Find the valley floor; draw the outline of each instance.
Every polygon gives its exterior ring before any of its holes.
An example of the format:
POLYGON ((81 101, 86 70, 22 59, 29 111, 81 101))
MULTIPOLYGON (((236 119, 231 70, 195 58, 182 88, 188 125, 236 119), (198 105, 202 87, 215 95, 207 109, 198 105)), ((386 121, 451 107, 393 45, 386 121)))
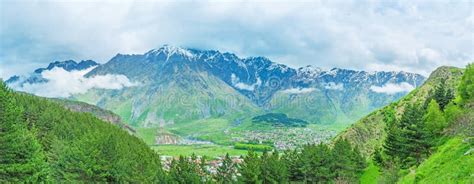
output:
POLYGON ((241 124, 234 126, 227 120, 223 119, 212 119, 208 120, 201 120, 183 125, 175 125, 163 128, 137 128, 137 136, 143 139, 144 141, 161 155, 166 156, 178 156, 183 155, 188 156, 192 154, 211 157, 222 156, 228 153, 234 156, 244 155, 247 151, 240 149, 234 149, 235 143, 246 143, 250 142, 265 145, 271 146, 278 150, 283 150, 292 149, 307 144, 316 144, 320 142, 329 142, 335 135, 346 127, 342 125, 321 125, 311 124, 306 127, 277 127, 265 125, 257 126, 248 121, 244 120, 241 124))

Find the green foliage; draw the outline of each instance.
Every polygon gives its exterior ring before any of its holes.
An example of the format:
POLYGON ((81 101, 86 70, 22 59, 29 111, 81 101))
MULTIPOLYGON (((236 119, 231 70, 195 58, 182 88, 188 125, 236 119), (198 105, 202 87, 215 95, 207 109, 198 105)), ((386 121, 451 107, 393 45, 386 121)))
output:
POLYGON ((333 149, 329 148, 326 144, 310 145, 306 145, 300 150, 288 150, 281 154, 274 152, 270 154, 266 152, 259 158, 253 151, 249 151, 248 155, 244 159, 239 170, 242 176, 238 180, 245 183, 280 183, 295 182, 316 183, 346 182, 356 182, 365 169, 367 164, 357 148, 352 148, 348 141, 342 139, 337 141, 333 149))
MULTIPOLYGON (((387 136, 384 142, 383 147, 383 155, 386 155, 392 159, 403 156, 401 154, 403 150, 402 149, 404 145, 403 143, 402 130, 399 126, 399 122, 397 122, 393 124, 386 130, 387 132, 387 136)), ((376 163, 377 163, 381 166, 385 165, 384 161, 385 159, 382 155, 382 153, 377 151, 376 156, 376 163)))
POLYGON ((253 151, 251 149, 245 157, 244 156, 243 163, 240 165, 239 170, 241 177, 238 179, 244 183, 261 183, 261 181, 259 177, 261 173, 260 167, 261 163, 260 159, 259 159, 257 154, 253 151))
POLYGON ((466 91, 468 87, 472 82, 472 63, 462 76, 462 70, 450 67, 441 67, 432 74, 425 84, 398 102, 371 114, 345 132, 343 136, 355 143, 373 151, 371 155, 374 165, 378 167, 380 175, 376 178, 364 173, 364 183, 472 183, 472 164, 472 141, 468 143, 473 134, 473 125, 472 96, 468 95, 474 90, 466 91), (382 142, 382 144, 366 144, 371 141, 382 142), (460 144, 452 144, 453 136, 460 144), (366 134, 367 129, 375 133, 366 134), (458 91, 453 91, 459 83, 458 91), (459 94, 454 101, 454 94, 459 94), (421 109, 418 104, 425 104, 421 109), (407 175, 400 181, 399 180, 403 175, 407 175), (460 138, 458 136, 464 137, 464 141, 460 138), (382 124, 386 126, 376 126, 382 124))
POLYGON ((445 106, 448 105, 449 102, 454 99, 454 94, 451 88, 446 89, 447 86, 446 81, 445 79, 442 79, 440 83, 436 86, 434 93, 431 97, 426 100, 427 103, 429 103, 433 100, 434 100, 438 103, 441 110, 444 110, 445 106))
POLYGON ((252 122, 256 123, 265 122, 263 123, 268 123, 273 125, 282 126, 300 127, 304 127, 309 123, 305 121, 300 119, 290 118, 285 114, 281 113, 268 113, 263 115, 257 116, 252 118, 252 122))
POLYGON ((384 153, 389 156, 389 159, 393 160, 397 160, 401 161, 401 165, 403 168, 407 168, 413 165, 418 165, 422 160, 428 153, 430 145, 429 139, 429 135, 425 128, 423 121, 423 111, 419 107, 410 104, 406 108, 399 122, 394 124, 388 129, 387 133, 387 137, 385 141, 384 148, 384 153))
POLYGON ((377 184, 379 180, 380 174, 379 167, 375 164, 371 162, 367 165, 369 166, 364 170, 364 172, 360 178, 360 179, 359 183, 366 184, 377 184))
POLYGON ((468 64, 464 72, 464 74, 461 80, 461 82, 458 89, 459 93, 462 98, 464 102, 471 101, 473 98, 474 100, 474 64, 468 64))
POLYGON ((237 168, 236 166, 230 157, 227 153, 222 161, 221 167, 220 165, 217 169, 216 179, 218 183, 232 183, 235 181, 237 174, 237 168))
POLYGON ((454 137, 449 140, 438 148, 436 152, 432 155, 412 172, 401 178, 400 183, 424 183, 428 184, 435 183, 472 183, 474 180, 472 173, 474 173, 474 154, 468 150, 472 150, 472 142, 471 144, 458 137, 454 137))
POLYGON ((389 105, 391 106, 387 106, 387 108, 382 112, 384 116, 384 121, 389 127, 396 122, 397 118, 396 120, 396 112, 393 105, 389 105))
POLYGON ((44 153, 41 146, 35 138, 33 131, 28 130, 26 122, 22 117, 23 112, 22 108, 17 105, 11 91, 0 81, 0 183, 8 182, 19 183, 27 182, 28 183, 36 183, 42 181, 47 181, 50 173, 49 172, 48 164, 46 162, 44 153))
POLYGON ((323 144, 320 144, 316 146, 307 146, 302 150, 299 162, 301 166, 300 167, 301 172, 303 177, 303 181, 311 183, 320 181, 321 182, 328 182, 334 178, 334 172, 339 172, 338 168, 333 167, 334 165, 334 161, 338 161, 340 159, 347 159, 342 157, 338 159, 334 158, 334 154, 331 151, 328 146, 323 144))
POLYGON ((462 109, 457 105, 455 103, 451 102, 446 107, 444 111, 445 119, 446 120, 448 124, 452 122, 459 116, 463 113, 462 109))
POLYGON ((240 143, 236 143, 234 146, 235 149, 246 150, 262 151, 270 151, 274 148, 272 146, 260 144, 254 144, 240 143))
POLYGON ((138 138, 132 136, 121 128, 96 118, 90 114, 73 112, 66 109, 63 106, 49 100, 25 94, 14 93, 7 89, 4 84, 0 82, 1 115, 0 160, 1 158, 0 177, 2 181, 27 182, 76 182, 80 181, 89 183, 100 182, 140 182, 163 181, 167 178, 162 168, 159 156, 138 138))
POLYGON ((443 113, 440 109, 440 107, 437 102, 433 99, 429 104, 427 110, 427 111, 424 117, 425 127, 432 135, 436 135, 440 133, 447 126, 446 121, 443 113))
POLYGON ((360 152, 356 151, 358 149, 353 149, 348 141, 344 139, 340 139, 335 142, 332 154, 333 160, 337 160, 332 164, 331 170, 334 171, 334 177, 339 181, 344 181, 351 182, 355 181, 362 172, 366 167, 365 159, 360 155, 360 152))
MULTIPOLYGON (((302 170, 304 163, 301 158, 304 153, 301 153, 297 150, 286 150, 282 156, 282 161, 286 164, 288 171, 289 179, 292 181, 300 181, 304 179, 304 175, 302 170)), ((306 149, 301 150, 304 151, 308 149, 306 149)), ((304 155, 308 155, 310 154, 306 154, 304 155)))
POLYGON ((262 159, 261 164, 261 176, 260 176, 263 183, 287 183, 288 181, 288 171, 286 166, 284 162, 281 160, 278 152, 274 152, 271 154, 267 154, 267 152, 264 152, 261 159, 262 159))
POLYGON ((199 173, 201 172, 200 165, 196 163, 196 161, 195 157, 188 158, 183 156, 180 156, 178 160, 173 160, 170 167, 169 175, 171 180, 178 183, 187 184, 193 183, 198 184, 196 183, 201 183, 201 176, 199 173))

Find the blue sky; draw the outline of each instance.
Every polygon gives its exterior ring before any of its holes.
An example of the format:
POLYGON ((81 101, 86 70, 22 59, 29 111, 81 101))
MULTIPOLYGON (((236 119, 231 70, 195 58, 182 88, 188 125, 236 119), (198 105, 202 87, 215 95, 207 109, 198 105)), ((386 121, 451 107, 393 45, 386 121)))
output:
POLYGON ((365 1, 336 0, 330 1, 203 1, 100 1, 28 1, 24 0, 14 1, 0 1, 0 77, 6 78, 14 74, 24 74, 56 60, 76 59, 92 59, 102 63, 106 62, 117 53, 142 53, 165 44, 177 46, 217 50, 233 52, 243 57, 250 56, 266 56, 274 61, 294 67, 313 65, 328 69, 333 67, 337 67, 372 71, 377 70, 403 70, 428 75, 436 66, 447 65, 461 66, 474 61, 474 2, 469 0, 445 1, 392 1, 388 0, 380 1, 371 0, 365 1))

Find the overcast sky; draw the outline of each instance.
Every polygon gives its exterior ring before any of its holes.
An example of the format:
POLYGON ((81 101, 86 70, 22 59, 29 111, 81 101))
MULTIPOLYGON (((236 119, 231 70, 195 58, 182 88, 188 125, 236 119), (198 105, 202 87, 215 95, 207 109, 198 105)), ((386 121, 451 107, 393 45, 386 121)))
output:
POLYGON ((337 67, 372 71, 377 70, 403 70, 427 75, 436 67, 442 65, 462 66, 474 60, 474 2, 469 0, 443 1, 391 1, 387 0, 381 1, 370 0, 365 2, 344 0, 318 1, 259 1, 252 3, 245 1, 179 1, 175 3, 171 1, 71 1, 0 1, 0 77, 6 78, 13 74, 24 74, 56 60, 76 59, 74 60, 92 59, 104 64, 117 53, 142 53, 165 44, 177 46, 234 52, 240 56, 265 56, 276 62, 298 67, 310 64, 327 69, 337 67))

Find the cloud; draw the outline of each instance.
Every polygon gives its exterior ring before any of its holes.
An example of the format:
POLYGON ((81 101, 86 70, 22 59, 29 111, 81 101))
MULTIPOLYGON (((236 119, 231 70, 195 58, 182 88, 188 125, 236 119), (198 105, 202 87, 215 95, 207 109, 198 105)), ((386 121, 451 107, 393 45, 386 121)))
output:
POLYGON ((474 59, 474 40, 473 3, 467 0, 453 1, 444 0, 428 1, 412 1, 408 0, 392 1, 355 0, 341 1, 292 1, 278 0, 273 2, 265 1, 254 2, 237 0, 223 1, 210 0, 206 1, 153 1, 149 0, 133 1, 59 1, 55 0, 45 1, 6 0, 0 3, 0 68, 5 68, 0 75, 5 78, 14 73, 25 73, 54 60, 76 59, 74 60, 91 59, 104 63, 117 53, 143 53, 166 43, 179 46, 209 49, 215 49, 237 53, 241 56, 266 56, 274 61, 296 67, 310 64, 327 69, 334 67, 368 70, 383 70, 387 68, 421 73, 426 75, 439 65, 463 66, 474 59))
POLYGON ((257 79, 256 83, 251 84, 247 84, 240 82, 240 80, 236 75, 232 73, 231 76, 231 81, 234 87, 235 87, 242 90, 253 91, 257 86, 261 85, 262 82, 260 78, 257 78, 257 79))
POLYGON ((308 93, 318 90, 315 88, 289 88, 291 89, 287 89, 282 91, 283 93, 296 94, 301 94, 308 93))
POLYGON ((391 83, 381 86, 371 86, 370 89, 371 90, 374 92, 379 93, 394 94, 402 92, 409 92, 414 89, 416 88, 409 83, 403 82, 398 84, 391 83))
POLYGON ((344 87, 343 83, 337 83, 337 84, 333 82, 328 82, 330 83, 323 84, 323 86, 325 89, 332 90, 343 90, 344 88, 344 87))
POLYGON ((61 68, 56 67, 51 70, 42 72, 41 76, 49 81, 42 83, 26 83, 22 86, 11 86, 17 90, 32 93, 39 96, 50 97, 68 97, 75 94, 81 94, 85 93, 90 89, 94 88, 99 89, 121 89, 125 87, 130 87, 139 85, 130 81, 126 76, 122 75, 111 75, 113 74, 102 75, 86 78, 83 76, 86 74, 94 68, 94 67, 89 68, 84 70, 76 71, 76 70, 69 72, 61 68))

